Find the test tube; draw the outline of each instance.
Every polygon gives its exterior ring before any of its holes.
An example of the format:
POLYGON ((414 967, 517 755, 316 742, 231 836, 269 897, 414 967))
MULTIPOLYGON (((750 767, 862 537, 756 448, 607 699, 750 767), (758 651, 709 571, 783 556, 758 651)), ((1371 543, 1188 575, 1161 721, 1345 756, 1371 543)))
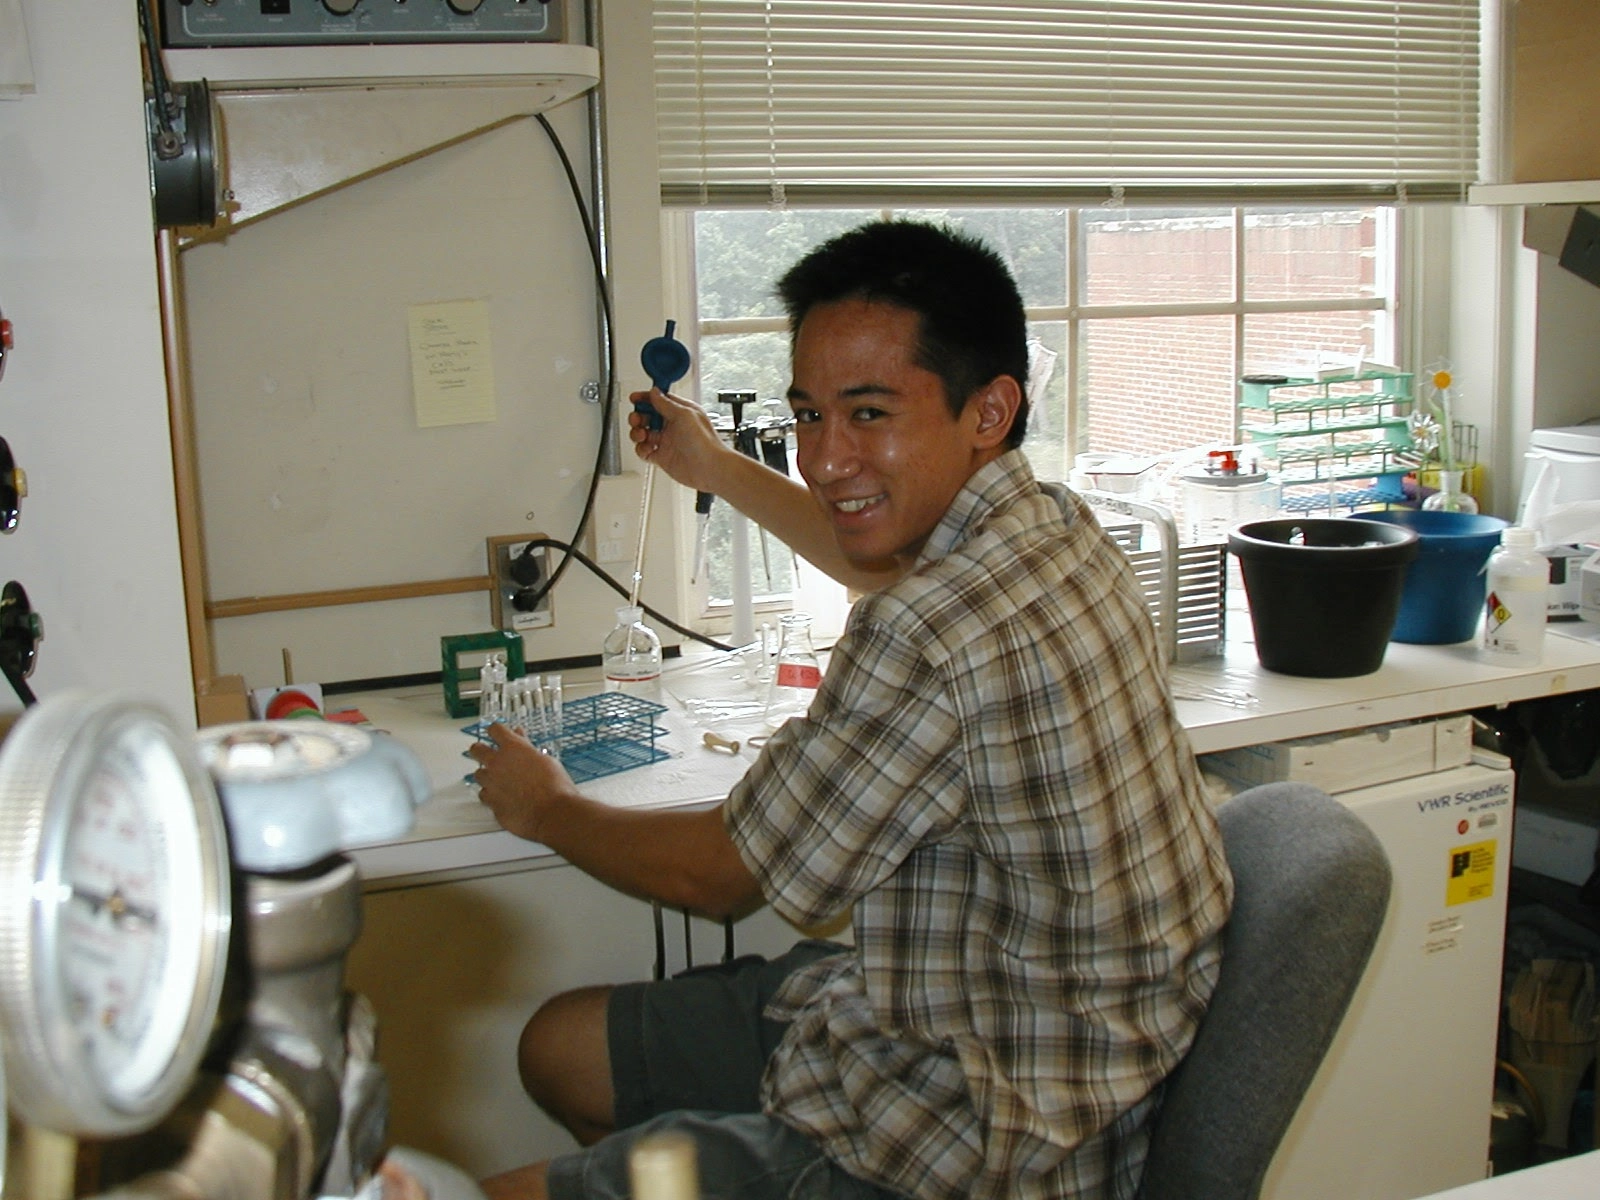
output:
POLYGON ((550 674, 547 679, 546 691, 549 722, 547 731, 548 751, 559 759, 562 749, 562 744, 565 734, 563 708, 563 683, 561 674, 550 674))
POLYGON ((534 675, 529 697, 530 724, 526 734, 530 742, 536 747, 542 747, 547 736, 548 720, 546 709, 546 699, 541 677, 534 675))
POLYGON ((757 671, 755 677, 758 682, 764 684, 770 680, 774 671, 779 647, 779 639, 776 627, 770 622, 762 622, 760 626, 758 646, 759 650, 757 671))
POLYGON ((532 729, 534 722, 532 710, 532 692, 538 685, 538 676, 525 677, 517 682, 515 721, 516 728, 525 736, 532 736, 532 729))
POLYGON ((505 717, 505 697, 506 669, 504 661, 498 654, 490 654, 480 669, 480 688, 479 703, 480 725, 486 727, 505 717))

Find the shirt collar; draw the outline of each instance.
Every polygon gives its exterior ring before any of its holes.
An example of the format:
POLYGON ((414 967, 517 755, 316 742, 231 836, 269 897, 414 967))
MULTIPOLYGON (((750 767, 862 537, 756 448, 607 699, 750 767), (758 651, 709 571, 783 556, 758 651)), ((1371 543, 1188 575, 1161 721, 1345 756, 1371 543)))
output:
POLYGON ((938 525, 930 535, 918 557, 917 568, 945 557, 978 532, 991 514, 1037 488, 1031 465, 1021 449, 1012 449, 979 468, 957 494, 938 525))

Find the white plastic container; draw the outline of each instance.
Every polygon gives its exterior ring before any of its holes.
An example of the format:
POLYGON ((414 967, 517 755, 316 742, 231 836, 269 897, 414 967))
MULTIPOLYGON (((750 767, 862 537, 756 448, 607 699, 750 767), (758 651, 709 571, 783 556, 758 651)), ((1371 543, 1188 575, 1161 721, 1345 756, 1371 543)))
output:
POLYGON ((1538 531, 1521 527, 1509 527, 1501 533, 1501 546, 1488 558, 1484 625, 1480 651, 1482 661, 1500 665, 1537 665, 1541 660, 1547 617, 1549 562, 1538 550, 1538 531))
POLYGON ((1279 512, 1281 493, 1279 483, 1257 464, 1243 462, 1235 449, 1209 452, 1206 462, 1183 471, 1179 476, 1182 519, 1181 540, 1186 545, 1226 542, 1230 530, 1242 523, 1273 519, 1279 512))
POLYGON ((662 647, 658 637, 642 620, 643 610, 638 606, 623 606, 616 610, 617 626, 604 638, 602 659, 606 691, 620 692, 660 704, 661 692, 662 647))

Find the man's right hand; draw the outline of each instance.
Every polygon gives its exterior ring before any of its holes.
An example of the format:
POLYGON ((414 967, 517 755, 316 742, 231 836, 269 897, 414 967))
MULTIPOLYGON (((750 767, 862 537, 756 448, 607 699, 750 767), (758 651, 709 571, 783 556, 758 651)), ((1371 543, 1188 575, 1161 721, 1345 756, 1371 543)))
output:
POLYGON ((803 482, 740 452, 720 439, 708 414, 697 404, 656 389, 632 393, 630 402, 648 401, 661 415, 662 429, 650 430, 647 417, 634 410, 628 414, 630 436, 640 461, 657 465, 675 481, 697 492, 709 492, 760 525, 834 579, 860 590, 873 590, 896 580, 904 572, 898 563, 881 567, 863 567, 852 564, 842 556, 827 516, 803 482))
POLYGON ((727 456, 739 457, 738 453, 718 436, 708 414, 697 404, 653 388, 630 394, 631 403, 648 402, 661 416, 662 429, 650 430, 646 415, 635 409, 628 414, 629 435, 635 446, 635 453, 642 461, 656 465, 677 482, 698 491, 720 493, 727 456))

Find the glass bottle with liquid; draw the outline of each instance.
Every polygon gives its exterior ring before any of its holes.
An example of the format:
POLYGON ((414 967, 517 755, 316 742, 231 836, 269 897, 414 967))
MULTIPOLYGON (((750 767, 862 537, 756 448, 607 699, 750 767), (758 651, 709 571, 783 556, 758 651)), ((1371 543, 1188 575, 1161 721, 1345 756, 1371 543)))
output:
POLYGON ((661 695, 662 646, 655 632, 643 623, 643 609, 638 606, 623 606, 616 610, 617 625, 605 638, 601 652, 606 691, 623 693, 654 703, 660 703, 661 695))
POLYGON ((769 688, 765 719, 768 728, 776 729, 793 716, 803 716, 808 710, 821 682, 821 669, 811 638, 811 614, 797 612, 780 617, 779 644, 769 688))

